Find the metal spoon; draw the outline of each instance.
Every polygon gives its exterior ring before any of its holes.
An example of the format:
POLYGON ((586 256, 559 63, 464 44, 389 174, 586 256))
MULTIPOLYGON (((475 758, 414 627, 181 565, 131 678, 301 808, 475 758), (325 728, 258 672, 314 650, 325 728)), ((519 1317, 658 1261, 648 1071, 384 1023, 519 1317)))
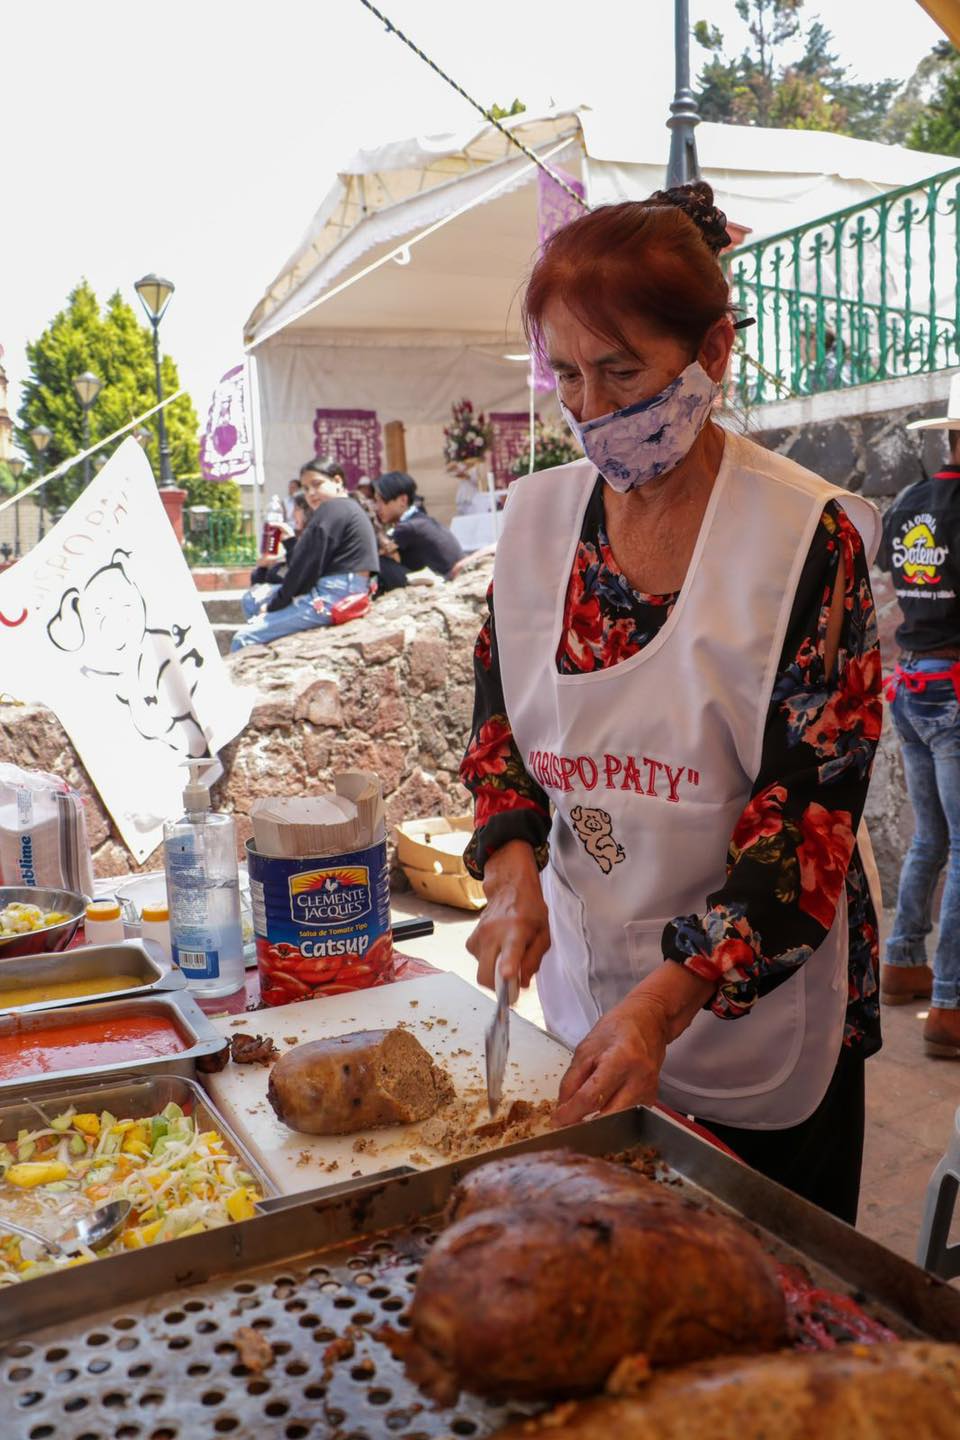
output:
POLYGON ((52 1240, 29 1228, 0 1217, 0 1232, 11 1232, 38 1242, 46 1251, 59 1258, 81 1244, 93 1250, 103 1247, 115 1238, 128 1218, 131 1208, 131 1201, 124 1199, 102 1205, 87 1215, 80 1217, 56 1241, 52 1240))

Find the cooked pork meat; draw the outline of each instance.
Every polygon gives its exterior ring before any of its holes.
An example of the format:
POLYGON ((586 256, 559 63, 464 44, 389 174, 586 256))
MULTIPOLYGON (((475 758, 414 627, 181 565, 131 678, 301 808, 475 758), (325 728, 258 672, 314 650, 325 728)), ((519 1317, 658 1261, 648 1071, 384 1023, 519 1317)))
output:
POLYGON ((439 1238, 421 1268, 411 1312, 410 1337, 403 1348, 409 1374, 434 1398, 450 1404, 461 1388, 492 1397, 540 1398, 586 1394, 599 1389, 624 1355, 643 1351, 652 1365, 669 1365, 713 1355, 775 1348, 784 1337, 785 1305, 774 1266, 755 1239, 728 1218, 701 1211, 674 1192, 613 1163, 549 1152, 491 1164, 472 1173, 455 1194, 451 1209, 458 1218, 439 1238))
POLYGON ((273 1067, 268 1084, 268 1098, 279 1119, 294 1130, 312 1134, 342 1134, 383 1126, 405 1124, 426 1119, 437 1109, 446 1078, 412 1034, 400 1029, 357 1032, 298 1045, 281 1056, 273 1067))
POLYGON ((534 1421, 527 1421, 500 1432, 495 1440, 669 1440, 854 1440, 960 1440, 960 1347, 921 1341, 872 1346, 851 1345, 823 1353, 789 1352, 754 1358, 714 1360, 658 1375, 634 1397, 597 1399, 564 1405, 534 1421))

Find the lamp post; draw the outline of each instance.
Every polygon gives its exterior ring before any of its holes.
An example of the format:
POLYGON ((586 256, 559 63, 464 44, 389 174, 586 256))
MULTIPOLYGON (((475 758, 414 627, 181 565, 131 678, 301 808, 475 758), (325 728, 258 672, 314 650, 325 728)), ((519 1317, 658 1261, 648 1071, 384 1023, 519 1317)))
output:
MULTIPOLYGON (((162 404, 163 396, 158 332, 159 325, 175 289, 173 283, 149 273, 135 283, 135 288, 152 326, 157 402, 162 404)), ((160 484, 162 488, 174 487, 166 430, 164 410, 157 411, 160 445, 160 484)))
MULTIPOLYGON (((83 416, 83 436, 82 443, 85 451, 89 446, 90 436, 90 411, 102 386, 101 379, 89 370, 76 377, 73 383, 81 405, 83 416)), ((85 456, 83 463, 83 482, 85 489, 90 483, 90 456, 85 456)))
MULTIPOLYGON (((17 559, 21 554, 20 523, 19 500, 14 506, 14 552, 17 559)), ((19 482, 26 463, 22 458, 16 457, 7 462, 10 471, 16 484, 16 489, 19 490, 19 482)))
POLYGON ((670 107, 672 117, 666 122, 672 133, 666 181, 667 189, 689 183, 700 178, 700 172, 694 131, 700 120, 695 97, 690 87, 689 41, 690 35, 689 0, 675 0, 675 95, 670 107))
MULTIPOLYGON (((37 456, 36 463, 38 478, 42 478, 44 471, 44 453, 52 437, 52 431, 44 425, 37 425, 30 433, 30 437, 37 456)), ((40 486, 38 540, 42 539, 45 533, 44 520, 44 496, 43 487, 40 486)))

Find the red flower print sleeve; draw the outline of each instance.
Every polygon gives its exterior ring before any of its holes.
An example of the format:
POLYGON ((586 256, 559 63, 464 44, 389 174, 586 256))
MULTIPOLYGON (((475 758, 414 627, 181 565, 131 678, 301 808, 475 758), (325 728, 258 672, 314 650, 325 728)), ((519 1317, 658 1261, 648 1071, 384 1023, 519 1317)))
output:
POLYGON ((879 1047, 877 921, 855 841, 881 725, 880 658, 869 574, 860 537, 839 505, 832 503, 825 509, 799 584, 767 720, 761 765, 752 794, 731 837, 724 888, 708 897, 705 914, 677 917, 663 932, 663 954, 719 985, 711 1009, 725 1019, 740 1016, 808 959, 830 929, 845 889, 850 927, 849 994, 845 1040, 871 1053, 879 1047), (827 622, 841 555, 844 561, 844 615, 836 672, 828 677, 824 661, 827 622))
POLYGON ((460 767, 460 779, 473 796, 475 829, 465 855, 466 868, 480 879, 489 855, 512 839, 524 839, 533 846, 541 869, 548 856, 549 806, 545 793, 527 772, 507 719, 499 668, 491 584, 488 594, 488 616, 482 627, 474 650, 475 698, 473 726, 470 741, 460 767))

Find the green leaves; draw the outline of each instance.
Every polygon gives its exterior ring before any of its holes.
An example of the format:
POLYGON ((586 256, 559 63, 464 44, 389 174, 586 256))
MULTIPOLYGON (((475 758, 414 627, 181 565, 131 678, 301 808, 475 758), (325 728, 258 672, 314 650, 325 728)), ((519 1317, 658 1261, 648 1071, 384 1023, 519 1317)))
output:
POLYGON ((938 62, 940 77, 935 91, 928 104, 920 110, 906 139, 906 144, 911 148, 953 155, 960 155, 960 54, 952 47, 937 46, 931 58, 938 62))
MULTIPOLYGON (((83 412, 72 382, 85 370, 92 370, 104 384, 90 412, 91 441, 111 433, 156 403, 151 331, 117 291, 102 310, 87 280, 80 280, 67 302, 38 339, 27 346, 30 375, 24 385, 19 413, 18 440, 23 453, 33 463, 22 479, 22 485, 37 475, 36 456, 28 434, 39 423, 48 426, 53 434, 42 460, 46 472, 83 449, 83 412)), ((185 395, 166 408, 165 415, 174 476, 197 472, 198 421, 190 398, 185 395)), ((48 511, 72 502, 82 488, 82 466, 44 488, 44 502, 48 511)), ((170 356, 163 356, 160 364, 165 395, 179 388, 178 370, 170 356)), ((155 416, 146 425, 152 432, 146 450, 155 474, 159 474, 159 441, 155 416)))
POLYGON ((849 69, 830 48, 834 37, 819 19, 814 19, 803 33, 801 16, 804 0, 736 0, 737 13, 748 29, 752 45, 739 56, 723 56, 723 38, 717 27, 700 21, 694 28, 694 36, 714 57, 704 65, 699 78, 698 106, 702 117, 711 121, 792 129, 824 130, 867 138, 896 138, 883 134, 883 124, 901 85, 895 79, 866 84, 853 80, 849 69), (802 34, 804 49, 800 59, 789 65, 781 58, 783 47, 802 34))

